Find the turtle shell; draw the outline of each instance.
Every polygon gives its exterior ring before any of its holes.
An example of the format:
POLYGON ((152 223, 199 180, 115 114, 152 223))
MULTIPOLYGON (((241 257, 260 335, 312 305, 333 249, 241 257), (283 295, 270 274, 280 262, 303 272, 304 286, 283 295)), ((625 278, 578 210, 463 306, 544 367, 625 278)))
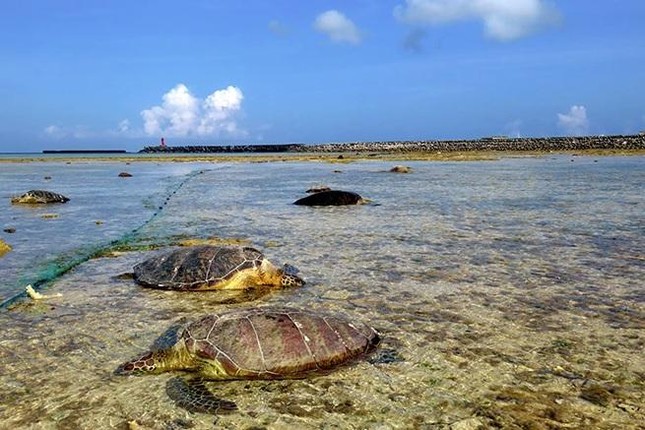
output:
POLYGON ((67 203, 70 199, 63 195, 54 192, 43 190, 31 190, 19 196, 12 198, 11 202, 15 204, 17 203, 28 204, 38 204, 61 203, 67 203))
POLYGON ((295 205, 312 206, 330 206, 353 205, 358 204, 362 202, 362 197, 358 194, 353 192, 337 190, 326 190, 317 192, 302 198, 294 202, 295 205))
POLYGON ((196 246, 177 250, 154 257, 134 266, 134 278, 136 282, 144 286, 155 288, 180 290, 203 289, 205 285, 214 285, 226 280, 241 270, 250 269, 258 269, 265 257, 259 250, 249 247, 196 246))
POLYGON ((201 361, 218 363, 224 374, 215 377, 226 379, 274 379, 298 377, 313 372, 326 370, 346 362, 370 351, 380 342, 379 334, 371 327, 348 318, 299 309, 266 307, 250 309, 217 315, 209 315, 187 326, 181 335, 189 351, 201 361))

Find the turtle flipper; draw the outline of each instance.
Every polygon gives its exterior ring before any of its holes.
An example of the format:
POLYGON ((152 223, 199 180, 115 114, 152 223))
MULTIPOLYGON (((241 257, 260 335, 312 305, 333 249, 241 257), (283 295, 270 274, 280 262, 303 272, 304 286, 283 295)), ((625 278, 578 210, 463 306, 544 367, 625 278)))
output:
POLYGON ((299 269, 292 265, 287 263, 285 263, 282 269, 285 274, 292 275, 296 275, 299 273, 299 269))
POLYGON ((155 351, 167 349, 171 347, 177 343, 181 334, 182 330, 188 321, 184 316, 174 323, 163 333, 154 341, 150 348, 151 351, 155 351))
POLYGON ((225 413, 229 413, 238 409, 235 403, 215 397, 205 385, 203 379, 199 378, 185 379, 180 377, 170 378, 166 385, 166 391, 169 397, 179 406, 191 412, 207 413, 216 415, 225 413))

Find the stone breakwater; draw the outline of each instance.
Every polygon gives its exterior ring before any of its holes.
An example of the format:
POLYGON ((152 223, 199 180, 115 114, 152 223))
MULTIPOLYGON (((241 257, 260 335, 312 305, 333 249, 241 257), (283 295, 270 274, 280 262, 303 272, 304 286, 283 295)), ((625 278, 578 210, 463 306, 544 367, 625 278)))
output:
POLYGON ((138 153, 264 153, 299 152, 301 148, 307 146, 300 144, 268 144, 266 145, 223 145, 219 146, 209 145, 168 146, 146 146, 138 153))
POLYGON ((273 153, 335 153, 352 152, 356 153, 371 152, 388 152, 392 153, 411 152, 498 151, 563 151, 601 149, 628 150, 645 150, 645 135, 616 135, 612 136, 554 137, 532 138, 514 138, 496 137, 473 140, 419 141, 386 141, 335 143, 307 145, 301 144, 251 145, 207 146, 194 145, 188 146, 149 146, 142 149, 140 153, 273 153))

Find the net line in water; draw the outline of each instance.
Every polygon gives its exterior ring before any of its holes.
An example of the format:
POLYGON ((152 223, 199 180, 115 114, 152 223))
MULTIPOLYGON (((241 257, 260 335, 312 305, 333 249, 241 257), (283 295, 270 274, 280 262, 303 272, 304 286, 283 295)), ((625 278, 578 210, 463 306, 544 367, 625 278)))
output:
POLYGON ((45 289, 56 280, 74 268, 90 260, 119 249, 126 248, 140 239, 142 231, 161 216, 170 201, 187 183, 205 172, 205 169, 198 169, 185 175, 182 180, 167 193, 161 204, 149 218, 140 225, 119 238, 106 243, 91 247, 84 247, 58 256, 49 260, 32 276, 20 279, 17 286, 20 290, 0 303, 0 310, 4 309, 27 296, 25 289, 29 284, 37 293, 45 289))

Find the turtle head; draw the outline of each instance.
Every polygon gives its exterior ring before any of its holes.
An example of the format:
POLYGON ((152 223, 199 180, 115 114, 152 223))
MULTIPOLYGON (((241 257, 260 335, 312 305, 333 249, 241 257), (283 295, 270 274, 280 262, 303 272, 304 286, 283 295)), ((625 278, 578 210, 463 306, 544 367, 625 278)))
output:
POLYGON ((149 352, 140 357, 122 364, 115 370, 115 374, 120 375, 133 375, 159 372, 159 363, 162 363, 157 356, 159 354, 155 352, 149 352))
POLYGON ((186 349, 184 342, 178 342, 178 344, 170 348, 150 351, 139 357, 121 364, 114 372, 118 375, 137 375, 151 373, 160 373, 173 370, 191 370, 194 366, 194 358, 186 349))
POLYGON ((302 278, 297 275, 298 269, 286 263, 281 270, 282 274, 281 273, 280 283, 282 287, 299 287, 304 286, 305 282, 302 278))

